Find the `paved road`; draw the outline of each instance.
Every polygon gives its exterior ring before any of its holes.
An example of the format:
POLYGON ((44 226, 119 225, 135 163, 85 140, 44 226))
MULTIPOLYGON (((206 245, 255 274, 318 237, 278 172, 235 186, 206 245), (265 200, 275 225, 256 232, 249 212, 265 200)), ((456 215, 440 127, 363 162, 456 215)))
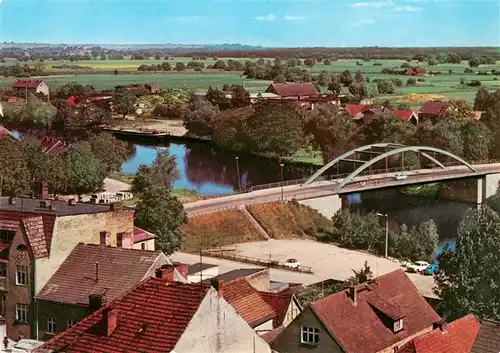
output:
POLYGON ((500 163, 496 164, 475 165, 476 173, 472 172, 466 166, 456 166, 445 169, 424 169, 416 171, 405 172, 408 178, 402 181, 395 181, 394 176, 398 173, 381 174, 357 177, 354 181, 349 183, 340 190, 338 185, 341 180, 323 181, 315 182, 307 186, 296 185, 272 188, 245 193, 231 195, 207 200, 203 200, 184 204, 184 208, 189 215, 212 212, 222 209, 229 208, 234 208, 243 205, 280 200, 283 193, 283 199, 288 200, 294 198, 299 200, 343 193, 347 193, 358 192, 388 187, 409 185, 432 181, 438 181, 461 178, 471 176, 479 176, 487 173, 496 172, 500 173, 500 163))

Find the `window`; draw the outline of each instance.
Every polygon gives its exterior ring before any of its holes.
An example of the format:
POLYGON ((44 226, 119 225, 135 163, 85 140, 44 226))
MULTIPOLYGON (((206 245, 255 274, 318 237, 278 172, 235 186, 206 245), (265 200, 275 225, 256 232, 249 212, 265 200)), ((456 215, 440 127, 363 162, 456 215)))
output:
POLYGON ((301 343, 303 344, 314 345, 318 345, 319 341, 319 329, 317 328, 302 326, 301 329, 301 343))
POLYGON ((25 285, 27 284, 28 274, 28 266, 18 265, 16 271, 16 284, 19 285, 25 285))
POLYGON ((122 247, 123 245, 123 234, 119 233, 118 235, 117 233, 117 241, 116 246, 118 247, 122 247))
POLYGON ((72 320, 68 320, 67 323, 67 329, 68 329, 74 325, 76 323, 72 320))
POLYGON ((48 318, 47 323, 47 332, 50 333, 55 333, 56 331, 56 320, 53 318, 48 318))
POLYGON ((6 296, 5 294, 1 294, 0 297, 0 304, 1 316, 5 317, 6 307, 6 296))
POLYGON ((0 230, 0 240, 3 241, 9 242, 13 240, 15 234, 16 233, 11 231, 5 230, 0 230))
POLYGON ((16 320, 19 322, 24 322, 22 323, 28 322, 28 306, 27 304, 23 304, 20 303, 16 304, 16 320))
POLYGON ((142 243, 141 244, 141 250, 146 250, 146 243, 144 242, 142 243))
POLYGON ((6 264, 2 263, 1 265, 0 263, 0 277, 6 277, 7 272, 7 268, 6 264))
POLYGON ((394 332, 397 332, 402 330, 403 328, 403 319, 400 319, 394 322, 394 332))

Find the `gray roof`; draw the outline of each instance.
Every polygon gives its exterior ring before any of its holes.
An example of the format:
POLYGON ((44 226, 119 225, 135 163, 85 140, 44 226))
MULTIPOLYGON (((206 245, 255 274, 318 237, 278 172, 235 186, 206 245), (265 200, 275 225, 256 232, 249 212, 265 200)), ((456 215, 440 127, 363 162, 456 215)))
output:
POLYGON ((206 263, 196 263, 189 266, 187 274, 190 275, 201 272, 201 271, 212 268, 217 267, 217 265, 210 264, 206 263))
POLYGON ((498 322, 487 320, 481 320, 481 325, 478 334, 471 350, 471 353, 500 353, 500 322, 498 322))
POLYGON ((48 201, 53 207, 52 211, 47 208, 41 207, 41 199, 25 198, 14 198, 16 204, 12 205, 9 202, 9 197, 0 197, 0 210, 8 211, 27 212, 42 214, 54 214, 58 216, 95 213, 108 212, 112 209, 110 205, 102 205, 86 203, 77 203, 74 205, 69 205, 69 203, 65 201, 56 201, 54 200, 48 201))
POLYGON ((229 282, 236 279, 249 276, 254 274, 265 270, 265 268, 252 268, 248 269, 236 269, 225 273, 213 278, 220 281, 221 280, 225 282, 229 282))

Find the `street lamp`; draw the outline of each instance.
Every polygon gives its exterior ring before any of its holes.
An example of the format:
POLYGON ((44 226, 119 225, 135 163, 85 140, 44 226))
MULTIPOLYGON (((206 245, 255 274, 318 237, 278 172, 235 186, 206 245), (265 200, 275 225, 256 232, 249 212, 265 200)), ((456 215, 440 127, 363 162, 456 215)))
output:
POLYGON ((377 216, 381 217, 385 217, 386 220, 385 225, 385 246, 385 258, 388 258, 388 239, 389 235, 388 218, 388 214, 386 214, 376 213, 377 216))
POLYGON ((280 163, 281 179, 281 201, 283 202, 284 197, 283 192, 283 183, 284 179, 283 174, 283 170, 284 164, 282 163, 280 163))
POLYGON ((235 157, 236 163, 236 167, 238 183, 238 190, 241 191, 241 184, 239 168, 239 157, 237 156, 235 157))

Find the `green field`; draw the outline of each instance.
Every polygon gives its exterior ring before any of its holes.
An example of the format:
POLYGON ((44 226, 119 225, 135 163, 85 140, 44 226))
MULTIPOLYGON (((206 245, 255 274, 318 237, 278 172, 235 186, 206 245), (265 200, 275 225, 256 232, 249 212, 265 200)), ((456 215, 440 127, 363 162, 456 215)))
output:
MULTIPOLYGON (((94 86, 97 89, 109 89, 115 86, 151 82, 158 83, 163 88, 178 88, 185 86, 195 90, 206 90, 209 86, 216 87, 221 87, 225 84, 244 84, 251 93, 263 92, 271 81, 249 79, 243 80, 239 73, 213 71, 209 72, 196 73, 190 70, 180 73, 173 72, 165 73, 137 73, 137 66, 144 64, 158 64, 165 60, 136 60, 125 59, 121 60, 92 60, 71 62, 67 61, 45 61, 46 70, 57 72, 51 66, 64 64, 86 66, 95 74, 89 75, 78 74, 78 70, 64 70, 65 72, 73 71, 76 75, 54 75, 42 78, 49 84, 51 89, 73 81, 94 86), (121 73, 116 76, 108 73, 117 68, 121 73), (98 71, 107 71, 107 74, 98 71)), ((482 82, 482 86, 491 90, 500 88, 500 81, 494 80, 495 76, 463 75, 464 69, 468 67, 468 62, 463 62, 459 64, 442 64, 432 67, 414 61, 410 65, 422 67, 434 71, 439 71, 446 74, 430 77, 425 77, 425 82, 419 82, 416 86, 398 87, 393 95, 375 97, 379 99, 388 99, 395 102, 408 93, 429 93, 438 94, 450 99, 464 99, 472 103, 477 88, 459 84, 462 77, 468 82, 472 80, 478 80, 482 82), (448 70, 452 70, 454 74, 448 75, 448 70)), ((405 83, 408 77, 395 75, 382 75, 378 73, 384 68, 395 68, 399 69, 404 60, 383 60, 367 62, 360 62, 363 66, 357 66, 357 60, 337 60, 330 65, 318 64, 311 68, 300 67, 316 74, 323 70, 331 72, 341 72, 348 69, 353 73, 359 70, 372 80, 377 79, 399 78, 405 83), (374 62, 379 62, 383 66, 373 66, 374 62)), ((0 88, 9 87, 16 79, 0 77, 0 88)), ((489 71, 500 68, 500 64, 495 65, 482 65, 474 70, 489 71)), ((173 65, 180 61, 186 63, 193 59, 186 57, 176 57, 168 61, 173 65)), ((1 65, 11 65, 16 63, 15 59, 8 59, 1 65)), ((207 65, 214 63, 213 57, 203 61, 207 65)), ((248 59, 243 58, 233 59, 243 62, 248 59)), ((231 59, 221 57, 221 61, 231 59)))

